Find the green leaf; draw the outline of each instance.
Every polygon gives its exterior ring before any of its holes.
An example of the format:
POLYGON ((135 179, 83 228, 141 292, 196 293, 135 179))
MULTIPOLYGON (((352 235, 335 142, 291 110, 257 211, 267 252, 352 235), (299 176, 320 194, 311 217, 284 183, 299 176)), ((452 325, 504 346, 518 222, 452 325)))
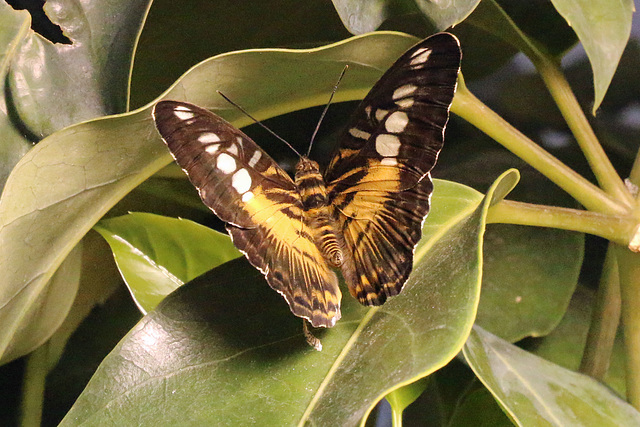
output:
POLYGON ((13 59, 7 87, 12 101, 11 108, 15 110, 23 126, 38 139, 77 122, 97 117, 126 111, 128 107, 129 83, 135 49, 151 0, 131 0, 70 2, 61 0, 48 0, 43 8, 53 23, 59 25, 72 44, 55 44, 33 32, 23 39, 13 59))
POLYGON ((595 97, 592 111, 594 115, 601 103, 607 91, 629 38, 631 30, 632 16, 635 9, 633 0, 624 0, 612 2, 607 0, 551 0, 554 6, 576 33, 582 44, 591 63, 593 72, 595 97))
MULTIPOLYGON (((0 2, 0 81, 5 82, 13 59, 21 42, 27 35, 29 31, 29 14, 25 11, 16 11, 5 2, 0 2)), ((0 93, 0 133, 1 137, 0 142, 0 193, 3 188, 10 171, 32 145, 14 125, 6 105, 6 93, 3 89, 0 93)))
MULTIPOLYGON (((127 193, 170 162, 171 158, 154 128, 150 105, 134 112, 79 124, 57 132, 42 141, 25 155, 11 173, 0 199, 0 269, 3 273, 3 284, 0 295, 0 355, 10 345, 18 329, 26 327, 24 315, 48 290, 48 281, 69 252, 101 217, 127 193)), ((195 67, 169 90, 165 96, 190 101, 215 109, 235 125, 247 124, 248 120, 222 101, 215 91, 219 89, 253 112, 259 120, 298 109, 324 103, 334 81, 346 62, 353 62, 349 78, 344 81, 336 98, 345 101, 363 97, 382 72, 407 48, 415 43, 415 38, 400 33, 377 33, 355 38, 323 48, 299 51, 283 50, 257 50, 220 55, 195 67)))
POLYGON ((254 1, 244 2, 241 7, 220 1, 197 0, 187 3, 170 0, 155 0, 140 38, 132 81, 131 105, 136 108, 155 99, 190 67, 212 56, 226 52, 256 48, 309 48, 348 38, 352 35, 344 28, 331 2, 324 0, 281 0, 276 4, 269 1, 254 1))
POLYGON ((441 3, 425 0, 407 0, 403 1, 385 0, 333 0, 334 5, 345 27, 353 34, 361 34, 376 30, 383 22, 392 17, 418 11, 432 23, 436 30, 444 30, 461 22, 472 12, 480 1, 476 0, 466 0, 454 2, 441 3))
MULTIPOLYGON (((556 327, 562 318, 577 285, 584 254, 584 235, 557 229, 501 224, 489 224, 485 236, 482 291, 476 324, 510 342, 515 342, 525 337, 546 335, 556 327)), ((575 201, 541 174, 506 150, 495 147, 495 142, 486 138, 464 135, 457 140, 449 137, 441 154, 436 172, 438 177, 466 184, 481 191, 489 187, 492 178, 505 169, 517 168, 523 176, 518 185, 509 195, 509 199, 532 203, 560 206, 575 207, 575 201), (470 174, 470 170, 483 172, 470 174)))
POLYGON ((449 362, 459 351, 472 325, 479 294, 482 235, 486 210, 514 181, 516 173, 508 172, 497 183, 483 201, 479 193, 455 183, 436 181, 432 212, 425 223, 424 236, 416 253, 415 268, 401 295, 376 308, 363 307, 347 295, 343 300, 343 317, 334 328, 315 332, 323 340, 324 351, 316 352, 304 342, 300 319, 292 316, 284 300, 269 288, 262 275, 243 258, 229 262, 199 277, 170 295, 123 340, 104 361, 61 425, 120 425, 131 423, 184 423, 186 407, 190 424, 210 425, 224 421, 230 424, 250 422, 262 425, 285 425, 310 423, 316 425, 356 425, 386 393, 398 387, 426 376, 449 362))
POLYGON ((639 425, 640 421, 640 413, 613 393, 610 389, 589 377, 563 368, 525 351, 491 334, 476 326, 464 347, 464 354, 471 367, 479 378, 499 402, 503 408, 518 425, 583 425, 606 426, 639 425))
POLYGON ((498 224, 491 224, 488 228, 485 241, 485 267, 481 303, 478 313, 477 324, 506 340, 514 342, 526 337, 544 336, 552 331, 563 317, 576 286, 582 260, 584 235, 545 228, 538 228, 498 224), (553 245, 544 244, 553 241, 553 245))
POLYGON ((230 238, 226 235, 188 220, 170 218, 147 213, 130 213, 129 215, 100 221, 94 228, 105 238, 111 247, 118 267, 137 305, 144 314, 155 308, 164 297, 182 285, 209 270, 242 254, 233 246, 230 238))
POLYGON ((449 427, 465 427, 469 426, 480 427, 511 427, 513 424, 510 419, 506 416, 489 391, 483 387, 467 394, 456 408, 454 413, 450 421, 447 425, 449 427))
POLYGON ((486 0, 481 2, 466 22, 500 38, 513 46, 531 58, 544 52, 550 55, 561 55, 574 45, 576 40, 575 34, 549 2, 542 3, 522 2, 507 0, 486 0))
MULTIPOLYGON (((49 359, 50 368, 55 368, 63 352, 69 350, 68 341, 70 337, 95 308, 103 305, 107 299, 118 290, 122 288, 122 280, 113 260, 109 246, 98 233, 89 233, 81 241, 82 252, 80 281, 78 291, 72 305, 64 319, 63 323, 47 341, 47 352, 49 359)), ((86 341, 82 344, 86 347, 86 341)))
POLYGON ((62 324, 72 305, 79 287, 81 272, 82 244, 77 244, 55 273, 49 282, 47 292, 40 294, 32 304, 21 304, 21 295, 15 298, 16 304, 9 308, 26 310, 20 314, 10 310, 7 315, 23 316, 25 326, 16 332, 10 344, 0 359, 0 364, 7 363, 34 350, 47 341, 55 330, 62 324))
MULTIPOLYGON (((595 302, 595 292, 580 285, 574 294, 568 309, 560 324, 550 334, 539 340, 535 341, 531 351, 535 354, 568 369, 575 370, 579 369, 591 321, 591 309, 595 302)), ((615 341, 609 367, 604 381, 621 396, 625 396, 625 361, 622 334, 615 341)))
POLYGON ((417 381, 399 388, 388 394, 385 398, 390 404, 392 412, 392 417, 395 419, 402 419, 402 414, 405 408, 406 408, 416 400, 426 389, 429 383, 430 377, 426 377, 417 381))

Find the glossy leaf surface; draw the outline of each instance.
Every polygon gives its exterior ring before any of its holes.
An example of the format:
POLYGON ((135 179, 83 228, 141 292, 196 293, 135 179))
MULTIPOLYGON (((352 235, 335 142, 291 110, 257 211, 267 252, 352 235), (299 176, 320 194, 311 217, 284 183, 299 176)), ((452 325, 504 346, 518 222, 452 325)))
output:
MULTIPOLYGON (((12 172, 0 200, 0 268, 4 273, 4 285, 0 290, 0 354, 17 338, 16 330, 26 327, 25 315, 48 289, 48 281, 69 252, 82 237, 110 208, 135 187, 170 162, 170 157, 154 128, 150 105, 135 112, 79 124, 59 131, 42 141, 23 158, 12 172)), ((187 100, 214 109, 237 126, 247 124, 248 120, 222 100, 215 91, 219 89, 235 99, 261 119, 325 102, 334 81, 346 62, 352 62, 350 78, 343 83, 341 92, 336 96, 340 101, 362 97, 381 74, 416 39, 399 33, 380 33, 355 38, 323 48, 305 51, 275 50, 239 52, 217 56, 195 67, 167 92, 166 97, 187 100)))
POLYGON ((561 367, 523 350, 475 326, 464 348, 464 354, 472 369, 512 418, 519 425, 590 425, 607 426, 638 425, 640 421, 640 413, 605 386, 589 377, 561 367))
POLYGON ((436 2, 425 0, 413 0, 402 2, 387 0, 333 0, 334 5, 345 27, 353 34, 360 34, 376 30, 386 20, 392 17, 397 17, 408 13, 417 12, 433 24, 436 29, 442 31, 463 21, 473 10, 480 0, 465 0, 454 2, 436 2))
POLYGON ((229 236, 188 220, 171 218, 145 213, 132 213, 126 216, 103 220, 94 227, 107 241, 111 247, 119 269, 136 303, 143 313, 150 311, 167 295, 188 281, 221 264, 241 255, 233 245, 229 236))
POLYGON ((343 298, 343 317, 334 328, 316 332, 325 349, 317 353, 304 342, 299 319, 291 315, 285 302, 267 286, 261 275, 242 258, 223 265, 187 284, 168 297, 135 328, 105 360, 62 424, 117 425, 135 418, 137 422, 185 422, 184 408, 189 406, 189 422, 209 424, 223 420, 231 424, 249 421, 265 425, 317 424, 357 425, 381 397, 392 389, 427 375, 447 363, 459 350, 472 324, 479 294, 480 255, 484 218, 488 205, 506 194, 517 177, 512 173, 502 177, 483 202, 479 193, 457 184, 437 180, 433 200, 433 210, 424 227, 424 237, 416 252, 416 266, 402 294, 378 308, 368 309, 349 297, 343 298))

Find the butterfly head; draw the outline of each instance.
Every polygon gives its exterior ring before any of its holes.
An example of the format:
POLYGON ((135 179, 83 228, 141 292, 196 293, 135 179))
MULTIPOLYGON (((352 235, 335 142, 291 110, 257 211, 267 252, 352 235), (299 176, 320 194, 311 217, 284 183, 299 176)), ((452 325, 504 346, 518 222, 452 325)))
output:
POLYGON ((300 161, 296 164, 295 177, 296 181, 304 176, 309 175, 319 174, 319 167, 318 163, 312 160, 305 156, 300 158, 300 161))

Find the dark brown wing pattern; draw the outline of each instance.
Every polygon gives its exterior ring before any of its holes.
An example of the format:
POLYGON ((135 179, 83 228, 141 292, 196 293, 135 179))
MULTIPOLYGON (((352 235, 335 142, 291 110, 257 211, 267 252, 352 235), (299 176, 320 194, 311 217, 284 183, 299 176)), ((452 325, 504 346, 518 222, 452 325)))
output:
POLYGON ((387 298, 400 292, 412 269, 414 248, 421 236, 422 223, 429 210, 430 197, 433 187, 429 173, 435 164, 444 139, 444 131, 449 115, 449 110, 455 91, 461 56, 458 40, 452 34, 440 33, 422 41, 410 49, 383 75, 357 109, 351 123, 344 132, 339 149, 332 159, 325 173, 331 201, 338 212, 346 245, 350 253, 342 267, 343 274, 353 296, 365 305, 381 305, 387 298))
POLYGON ((294 182, 275 162, 246 135, 213 113, 191 104, 172 101, 161 101, 154 108, 154 117, 157 128, 178 164, 184 169, 192 183, 197 188, 204 203, 224 221, 236 247, 244 253, 251 263, 265 275, 270 286, 284 296, 294 314, 307 319, 315 326, 331 327, 340 317, 340 303, 341 295, 335 273, 330 269, 313 241, 307 225, 303 222, 301 201, 294 182))

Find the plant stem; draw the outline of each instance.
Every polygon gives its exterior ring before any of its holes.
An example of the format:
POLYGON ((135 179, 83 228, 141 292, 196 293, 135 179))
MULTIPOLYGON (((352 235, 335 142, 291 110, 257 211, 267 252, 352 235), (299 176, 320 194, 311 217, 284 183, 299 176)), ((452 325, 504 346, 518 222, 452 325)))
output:
POLYGON ((640 311, 637 307, 640 307, 640 254, 633 253, 624 247, 616 246, 616 252, 620 282, 620 290, 622 305, 622 320, 624 336, 626 362, 626 392, 628 402, 640 411, 640 311))
POLYGON ((635 185, 640 187, 640 150, 636 153, 636 157, 633 165, 629 175, 629 181, 635 185))
POLYGON ((556 228, 593 234, 626 246, 633 236, 637 223, 632 217, 624 216, 615 216, 589 211, 525 203, 507 200, 503 200, 489 209, 487 223, 503 223, 556 228))
MULTIPOLYGON (((640 187, 640 149, 636 154, 636 156, 628 178, 629 183, 633 186, 635 186, 635 190, 638 190, 640 187)), ((636 203, 634 207, 634 212, 635 216, 640 217, 640 203, 636 203)), ((639 194, 633 194, 633 191, 631 191, 633 195, 637 198, 639 194)))
POLYGON ((609 194, 617 200, 629 206, 634 205, 634 200, 605 153, 567 81, 557 64, 545 56, 539 55, 531 58, 560 110, 565 120, 577 141, 589 164, 600 186, 609 194))
POLYGON ((22 398, 20 412, 20 427, 39 427, 41 424, 43 399, 44 399, 45 380, 48 373, 48 344, 44 344, 32 352, 28 357, 26 365, 23 385, 22 398))
POLYGON ((608 369, 618 327, 620 320, 621 304, 618 269, 616 261, 616 256, 613 244, 609 244, 593 309, 590 327, 585 346, 580 368, 580 372, 584 373, 598 380, 603 381, 608 369))
POLYGON ((402 416, 403 412, 401 411, 393 411, 392 409, 392 427, 402 427, 402 416))
POLYGON ((588 181, 517 130, 475 97, 466 87, 460 74, 458 89, 452 105, 452 111, 472 124, 539 171, 563 189, 584 206, 591 211, 620 215, 627 213, 627 207, 588 181))
MULTIPOLYGON (((480 2, 479 8, 483 13, 470 17, 469 22, 496 35, 522 52, 530 59, 540 74, 549 91, 582 150, 597 180, 607 194, 622 204, 628 207, 633 205, 633 198, 629 193, 605 153, 560 68, 558 61, 547 52, 544 47, 528 37, 495 1, 480 2)), ((554 181, 572 195, 570 191, 559 183, 554 181)), ((589 210, 593 209, 586 205, 589 210)))

